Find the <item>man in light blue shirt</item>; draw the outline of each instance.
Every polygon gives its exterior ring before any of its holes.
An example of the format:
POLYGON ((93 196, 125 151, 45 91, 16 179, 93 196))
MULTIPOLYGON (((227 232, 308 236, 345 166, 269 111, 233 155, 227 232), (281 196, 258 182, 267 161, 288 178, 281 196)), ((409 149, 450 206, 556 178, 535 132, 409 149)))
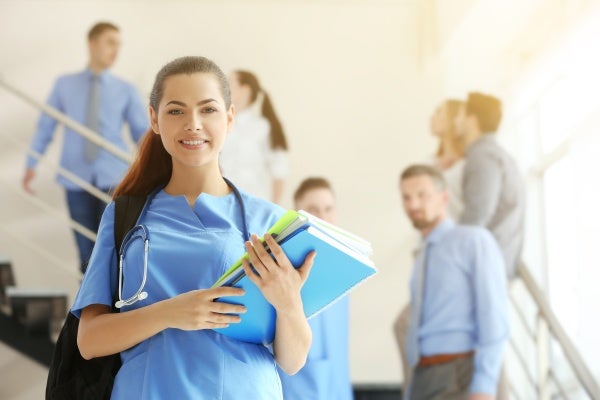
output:
POLYGON ((509 337, 508 318, 508 302, 505 273, 504 258, 493 236, 485 229, 480 227, 457 225, 447 217, 448 195, 443 177, 435 168, 424 165, 415 165, 407 168, 401 175, 400 187, 404 209, 414 227, 422 234, 423 242, 413 270, 411 282, 411 302, 413 306, 406 349, 414 373, 409 398, 417 400, 426 399, 452 399, 489 400, 495 397, 505 345, 509 337))
MULTIPOLYGON (((134 141, 138 142, 149 127, 147 108, 143 104, 137 91, 132 85, 107 72, 116 59, 120 45, 119 28, 110 23, 100 22, 93 26, 88 34, 89 64, 84 71, 59 77, 55 83, 47 103, 76 121, 88 126, 107 141, 124 150, 128 149, 122 134, 123 125, 127 123, 134 141)), ((65 132, 60 164, 64 168, 99 189, 107 193, 119 183, 128 166, 125 162, 108 152, 96 146, 69 128, 65 128, 65 132)), ((85 191, 76 184, 59 174, 57 180, 66 190, 68 207, 72 219, 94 232, 98 229, 100 218, 106 204, 85 191)), ((54 136, 57 121, 48 115, 42 113, 30 148, 37 153, 43 154, 54 136)), ((94 243, 82 235, 75 232, 83 273, 94 243)), ((27 160, 27 167, 22 186, 27 192, 32 193, 31 183, 35 176, 36 158, 29 156, 27 160)))

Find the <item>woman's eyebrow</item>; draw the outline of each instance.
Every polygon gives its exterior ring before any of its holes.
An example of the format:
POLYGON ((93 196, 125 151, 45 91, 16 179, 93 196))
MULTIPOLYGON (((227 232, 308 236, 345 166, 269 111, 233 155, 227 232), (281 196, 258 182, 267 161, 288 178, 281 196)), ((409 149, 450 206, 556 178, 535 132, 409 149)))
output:
MULTIPOLYGON (((211 98, 209 98, 198 102, 196 105, 199 106, 212 102, 216 102, 218 100, 211 98)), ((173 105, 178 105, 184 107, 188 106, 187 105, 186 103, 176 100, 171 100, 173 101, 169 101, 166 105, 175 104, 173 105)))

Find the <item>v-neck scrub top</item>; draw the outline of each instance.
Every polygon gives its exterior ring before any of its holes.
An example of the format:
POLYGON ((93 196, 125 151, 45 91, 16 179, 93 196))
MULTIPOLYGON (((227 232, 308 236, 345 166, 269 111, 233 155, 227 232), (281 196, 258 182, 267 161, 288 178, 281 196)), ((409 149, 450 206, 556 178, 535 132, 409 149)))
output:
MULTIPOLYGON (((273 355, 266 346, 234 340, 209 329, 190 331, 169 328, 121 353, 122 365, 116 377, 111 399, 223 399, 282 399, 282 389, 273 355)), ((149 242, 147 279, 144 289, 148 294, 147 298, 132 305, 123 307, 120 312, 127 312, 192 290, 209 288, 244 252, 243 224, 240 206, 234 194, 218 197, 202 193, 196 200, 192 210, 184 196, 172 196, 160 190, 148 206, 140 222, 147 227, 149 242)), ((118 268, 114 244, 114 202, 105 209, 89 265, 71 311, 79 317, 82 309, 91 304, 110 305, 117 290, 118 268)), ((249 232, 261 235, 286 211, 278 206, 242 192, 249 232)), ((123 273, 123 299, 133 296, 141 284, 143 273, 144 248, 142 240, 133 241, 126 252, 123 273)))

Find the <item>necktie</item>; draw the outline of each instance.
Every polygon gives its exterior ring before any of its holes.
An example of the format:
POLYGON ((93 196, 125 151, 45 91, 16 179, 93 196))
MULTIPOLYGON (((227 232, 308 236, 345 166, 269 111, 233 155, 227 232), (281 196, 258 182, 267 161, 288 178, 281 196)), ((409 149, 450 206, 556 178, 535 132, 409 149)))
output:
MULTIPOLYGON (((86 124, 90 129, 99 134, 100 126, 100 83, 99 76, 95 74, 92 74, 89 93, 86 124)), ((90 163, 97 159, 99 151, 99 146, 89 140, 85 140, 85 160, 90 163)))
POLYGON ((415 276, 414 287, 414 295, 412 300, 409 327, 407 335, 406 352, 408 361, 412 367, 416 366, 420 358, 419 337, 419 328, 421 323, 422 311, 422 305, 424 293, 424 288, 426 269, 427 243, 422 243, 419 253, 415 262, 415 268, 414 272, 415 276))

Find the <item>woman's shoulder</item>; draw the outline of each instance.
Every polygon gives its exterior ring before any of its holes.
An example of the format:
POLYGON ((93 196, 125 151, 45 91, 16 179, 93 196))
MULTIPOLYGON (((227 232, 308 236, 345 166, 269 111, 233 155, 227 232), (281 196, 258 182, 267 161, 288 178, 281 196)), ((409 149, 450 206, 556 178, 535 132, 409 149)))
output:
POLYGON ((246 110, 240 113, 239 113, 237 118, 238 126, 250 129, 257 130, 269 130, 270 125, 267 119, 261 115, 257 113, 252 110, 246 110))
POLYGON ((286 210, 280 206, 268 200, 258 196, 256 196, 243 190, 240 190, 240 194, 245 203, 245 207, 252 210, 252 212, 274 213, 283 214, 286 210))
POLYGON ((253 226, 257 225, 262 226, 266 224, 268 228, 278 220, 287 210, 272 202, 263 198, 256 196, 244 191, 240 190, 240 194, 244 203, 246 215, 249 216, 249 223, 253 226))

